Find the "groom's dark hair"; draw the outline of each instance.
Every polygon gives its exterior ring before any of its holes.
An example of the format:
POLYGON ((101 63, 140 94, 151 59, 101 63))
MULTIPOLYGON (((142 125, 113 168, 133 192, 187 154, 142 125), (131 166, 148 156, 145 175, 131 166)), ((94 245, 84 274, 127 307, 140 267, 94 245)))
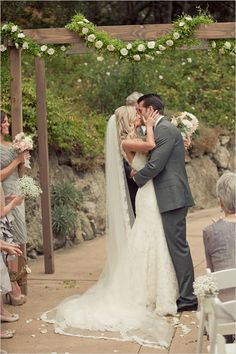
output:
POLYGON ((160 114, 164 114, 164 104, 162 101, 161 96, 160 96, 156 94, 150 93, 151 94, 146 94, 140 97, 137 101, 138 103, 143 102, 143 107, 148 108, 146 107, 152 106, 154 110, 157 110, 160 114))

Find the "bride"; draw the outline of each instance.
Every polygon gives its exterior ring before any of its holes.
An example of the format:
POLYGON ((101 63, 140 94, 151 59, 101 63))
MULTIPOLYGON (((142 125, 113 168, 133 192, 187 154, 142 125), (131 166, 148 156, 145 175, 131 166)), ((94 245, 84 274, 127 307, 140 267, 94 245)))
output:
POLYGON ((140 139, 136 134, 135 125, 140 118, 136 117, 136 109, 131 106, 123 106, 118 109, 108 122, 106 138, 106 182, 107 204, 107 260, 106 265, 97 283, 82 295, 77 295, 66 299, 55 308, 43 314, 41 318, 46 321, 54 324, 56 333, 91 338, 104 338, 125 341, 134 341, 140 344, 152 347, 169 347, 174 330, 170 322, 170 317, 163 316, 176 314, 176 300, 178 296, 178 287, 175 273, 168 250, 157 203, 152 180, 146 183, 144 187, 138 190, 136 198, 136 220, 134 218, 123 168, 123 158, 127 159, 134 169, 139 170, 145 165, 147 152, 154 148, 155 144, 153 130, 156 116, 155 111, 146 121, 147 134, 145 140, 140 139))

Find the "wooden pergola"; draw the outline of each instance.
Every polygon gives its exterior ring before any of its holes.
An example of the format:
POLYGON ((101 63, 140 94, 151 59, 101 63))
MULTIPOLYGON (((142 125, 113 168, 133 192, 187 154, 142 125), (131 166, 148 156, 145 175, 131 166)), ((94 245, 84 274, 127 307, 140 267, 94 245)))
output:
MULTIPOLYGON (((43 238, 44 255, 45 273, 51 274, 55 272, 53 247, 53 239, 51 217, 51 205, 50 200, 49 177, 48 141, 47 132, 46 92, 45 66, 44 59, 40 57, 35 57, 36 81, 37 111, 38 140, 39 152, 39 167, 41 187, 43 191, 41 199, 43 238)), ((21 75, 21 50, 14 47, 9 47, 10 55, 11 91, 12 134, 13 136, 22 131, 22 98, 21 75)), ((126 41, 133 41, 138 39, 147 40, 154 40, 163 36, 173 29, 173 24, 149 24, 151 25, 107 26, 96 27, 99 31, 103 30, 109 33, 112 37, 126 41)), ((23 30, 24 34, 40 44, 73 44, 73 53, 86 53, 88 49, 78 35, 64 28, 34 29, 23 30)), ((226 39, 235 38, 235 23, 231 22, 229 23, 215 23, 207 25, 200 25, 195 34, 195 38, 204 40, 209 39, 226 39)))

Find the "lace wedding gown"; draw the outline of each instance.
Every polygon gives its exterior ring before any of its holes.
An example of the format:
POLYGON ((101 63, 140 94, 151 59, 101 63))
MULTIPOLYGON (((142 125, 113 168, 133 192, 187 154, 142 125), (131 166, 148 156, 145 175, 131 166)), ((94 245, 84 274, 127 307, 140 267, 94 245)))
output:
MULTIPOLYGON (((117 240, 110 240, 108 234, 108 258, 106 266, 98 282, 90 289, 83 294, 70 297, 53 309, 43 314, 41 319, 55 324, 55 332, 61 334, 94 338, 105 338, 123 341, 134 341, 140 344, 153 347, 168 347, 172 338, 174 328, 163 315, 176 315, 176 301, 178 288, 175 274, 168 250, 156 199, 153 182, 149 181, 137 192, 136 201, 136 218, 132 228, 125 219, 128 213, 123 207, 124 216, 117 207, 107 212, 113 215, 108 221, 109 225, 109 233, 116 233, 118 228, 117 240), (121 223, 125 223, 122 230, 121 223)), ((109 200, 117 206, 118 198, 125 197, 125 189, 122 185, 116 196, 114 188, 112 197, 108 198, 108 209, 110 206, 109 200)), ((144 166, 146 159, 145 155, 136 154, 133 161, 133 167, 138 170, 144 166)), ((122 165, 122 158, 115 164, 122 165)), ((116 183, 111 175, 109 181, 116 183)), ((114 163, 114 155, 111 159, 114 163)))

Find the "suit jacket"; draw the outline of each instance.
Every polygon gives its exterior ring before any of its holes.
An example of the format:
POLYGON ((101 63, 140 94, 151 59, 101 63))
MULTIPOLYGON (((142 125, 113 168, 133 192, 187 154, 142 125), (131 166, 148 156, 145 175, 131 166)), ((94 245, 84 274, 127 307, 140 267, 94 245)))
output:
POLYGON ((150 157, 145 167, 136 173, 135 180, 138 186, 142 187, 148 180, 153 179, 154 186, 158 204, 161 213, 180 208, 193 206, 194 204, 188 181, 185 165, 185 150, 182 136, 179 130, 170 122, 163 117, 158 123, 154 130, 156 146, 150 153, 150 157))

